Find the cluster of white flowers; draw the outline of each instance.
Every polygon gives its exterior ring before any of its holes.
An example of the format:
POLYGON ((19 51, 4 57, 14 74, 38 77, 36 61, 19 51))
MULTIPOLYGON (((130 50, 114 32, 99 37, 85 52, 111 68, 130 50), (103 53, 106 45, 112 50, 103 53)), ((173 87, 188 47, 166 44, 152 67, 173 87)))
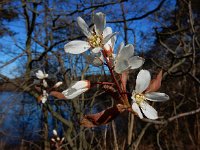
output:
MULTIPOLYGON (((42 94, 39 98, 39 102, 40 101, 44 104, 47 100, 49 95, 46 89, 48 86, 48 84, 46 80, 44 80, 48 78, 48 74, 47 74, 41 70, 38 70, 37 74, 36 72, 36 77, 40 80, 42 81, 42 87, 43 85, 42 90, 42 94)), ((53 87, 54 88, 58 88, 61 84, 62 86, 62 82, 60 81, 56 83, 53 87)))
POLYGON ((65 139, 64 137, 60 138, 58 135, 57 131, 54 129, 53 132, 53 137, 51 138, 52 146, 52 147, 58 149, 56 150, 60 150, 62 147, 63 143, 65 139))
MULTIPOLYGON (((90 28, 82 18, 78 16, 77 21, 78 25, 83 33, 87 37, 86 41, 79 40, 75 40, 68 43, 64 46, 65 53, 75 54, 79 54, 83 53, 88 50, 90 50, 90 58, 92 58, 92 64, 96 66, 107 64, 108 67, 110 67, 109 70, 113 73, 121 75, 131 69, 135 69, 139 68, 143 65, 145 60, 141 57, 137 56, 134 56, 134 47, 132 44, 124 45, 122 42, 119 46, 116 54, 114 54, 114 49, 116 38, 117 32, 113 33, 111 28, 106 26, 106 16, 101 12, 99 12, 94 15, 93 20, 93 26, 90 28)), ((170 98, 164 93, 152 92, 146 93, 145 91, 148 87, 150 83, 151 79, 150 72, 146 70, 141 70, 138 74, 136 80, 136 84, 135 89, 132 93, 132 110, 137 113, 140 118, 143 118, 143 114, 150 119, 157 119, 158 117, 157 111, 151 106, 147 102, 147 100, 152 101, 165 101, 170 98)), ((65 99, 72 99, 87 91, 90 87, 90 81, 86 80, 82 80, 74 83, 61 93, 67 98, 65 99)), ((48 75, 39 70, 36 76, 43 81, 44 88, 45 87, 49 86, 45 83, 45 79, 48 75)), ((57 83, 58 85, 61 83, 57 83)))

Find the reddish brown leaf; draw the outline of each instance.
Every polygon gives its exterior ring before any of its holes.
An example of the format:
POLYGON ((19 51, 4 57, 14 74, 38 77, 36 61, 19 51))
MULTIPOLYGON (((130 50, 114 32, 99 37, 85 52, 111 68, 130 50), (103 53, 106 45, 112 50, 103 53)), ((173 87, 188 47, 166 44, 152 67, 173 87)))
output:
POLYGON ((66 99, 66 97, 61 93, 56 91, 52 91, 51 90, 50 95, 55 97, 59 99, 66 99))
POLYGON ((80 123, 81 123, 82 126, 88 127, 91 128, 89 127, 94 127, 99 125, 103 125, 106 124, 111 121, 115 118, 122 112, 126 110, 125 106, 121 104, 117 104, 116 106, 112 107, 109 108, 98 113, 94 114, 85 115, 83 119, 82 119, 80 123))
POLYGON ((37 97, 37 102, 40 103, 42 98, 42 95, 41 95, 37 97))
POLYGON ((155 79, 151 80, 149 87, 146 89, 145 93, 154 92, 158 90, 160 88, 162 79, 162 69, 158 74, 155 79))

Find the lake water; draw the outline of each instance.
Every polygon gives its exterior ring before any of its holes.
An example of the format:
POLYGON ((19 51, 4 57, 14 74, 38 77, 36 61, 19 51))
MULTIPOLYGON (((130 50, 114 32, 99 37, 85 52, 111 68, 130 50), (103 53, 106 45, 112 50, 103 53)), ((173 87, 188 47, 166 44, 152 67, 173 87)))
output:
POLYGON ((0 141, 2 142, 16 144, 22 141, 21 140, 21 139, 32 140, 40 138, 41 124, 41 106, 37 104, 36 100, 28 94, 27 93, 17 92, 0 92, 0 141))

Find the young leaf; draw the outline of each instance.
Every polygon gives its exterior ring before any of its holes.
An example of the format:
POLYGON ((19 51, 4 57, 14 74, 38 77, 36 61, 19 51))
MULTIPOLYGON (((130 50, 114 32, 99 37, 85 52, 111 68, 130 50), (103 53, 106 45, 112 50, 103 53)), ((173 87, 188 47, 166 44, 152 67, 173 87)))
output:
POLYGON ((111 121, 115 118, 122 112, 126 110, 124 105, 120 104, 115 105, 117 106, 111 107, 98 113, 94 114, 85 115, 83 119, 81 120, 80 124, 85 127, 94 127, 99 125, 103 125, 106 124, 111 121))
POLYGON ((154 92, 158 90, 160 88, 162 79, 162 70, 160 70, 160 71, 156 77, 155 79, 151 80, 151 81, 148 87, 145 91, 145 93, 154 92))
POLYGON ((66 97, 61 93, 56 91, 52 91, 51 90, 50 95, 55 97, 59 99, 66 99, 66 97))

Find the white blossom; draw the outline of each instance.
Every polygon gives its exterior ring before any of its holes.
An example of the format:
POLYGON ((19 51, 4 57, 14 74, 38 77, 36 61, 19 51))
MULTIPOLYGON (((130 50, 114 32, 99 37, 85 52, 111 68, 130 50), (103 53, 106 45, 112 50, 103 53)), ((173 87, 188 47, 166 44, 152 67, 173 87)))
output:
POLYGON ((48 96, 48 92, 47 94, 46 90, 43 90, 43 94, 41 98, 41 102, 44 104, 47 100, 48 96))
POLYGON ((54 85, 54 88, 58 88, 59 86, 63 84, 64 83, 60 81, 58 82, 54 85))
POLYGON ((54 128, 53 133, 53 135, 56 136, 58 136, 57 132, 54 128))
POLYGON ((45 79, 43 79, 43 86, 46 88, 48 85, 45 79))
POLYGON ((47 74, 44 72, 40 70, 38 70, 37 74, 36 72, 36 77, 39 79, 43 79, 48 78, 48 74, 47 74))
POLYGON ((105 28, 106 23, 106 19, 105 14, 101 13, 103 12, 99 12, 94 15, 94 26, 91 28, 89 28, 89 27, 84 20, 80 17, 77 18, 77 21, 79 26, 84 34, 87 38, 87 41, 75 40, 68 43, 64 46, 65 52, 68 53, 75 54, 79 54, 84 52, 88 50, 88 49, 92 49, 92 52, 95 53, 99 53, 100 51, 103 47, 116 33, 109 32, 113 30, 109 27, 107 27, 105 28))
POLYGON ((144 59, 138 56, 134 56, 134 48, 132 44, 129 44, 125 46, 123 45, 125 44, 121 43, 118 49, 118 53, 115 59, 115 66, 114 68, 115 72, 119 73, 120 74, 129 69, 136 69, 142 66, 144 62, 144 59))
POLYGON ((143 118, 143 114, 146 116, 147 118, 152 119, 157 119, 158 117, 157 111, 151 106, 147 103, 147 100, 151 101, 160 102, 164 101, 169 100, 169 96, 164 93, 154 92, 145 93, 145 91, 148 87, 150 83, 151 79, 151 78, 150 74, 148 70, 141 70, 138 74, 137 76, 135 90, 133 90, 131 99, 132 98, 133 100, 132 109, 136 112, 141 119, 143 118), (144 114, 141 113, 141 109, 143 113, 144 114))
POLYGON ((78 81, 73 84, 66 90, 61 93, 68 99, 72 99, 87 91, 90 87, 90 81, 86 80, 80 80, 82 81, 78 81))
MULTIPOLYGON (((103 49, 106 54, 108 60, 109 58, 109 60, 112 59, 112 62, 114 60, 115 56, 115 54, 113 54, 115 42, 116 40, 116 36, 114 36, 104 45, 103 49)), ((93 65, 98 67, 99 66, 103 65, 104 63, 104 57, 102 53, 97 53, 99 54, 87 56, 87 59, 89 59, 89 63, 92 63, 93 65)), ((111 27, 109 32, 112 33, 112 30, 111 27)))

